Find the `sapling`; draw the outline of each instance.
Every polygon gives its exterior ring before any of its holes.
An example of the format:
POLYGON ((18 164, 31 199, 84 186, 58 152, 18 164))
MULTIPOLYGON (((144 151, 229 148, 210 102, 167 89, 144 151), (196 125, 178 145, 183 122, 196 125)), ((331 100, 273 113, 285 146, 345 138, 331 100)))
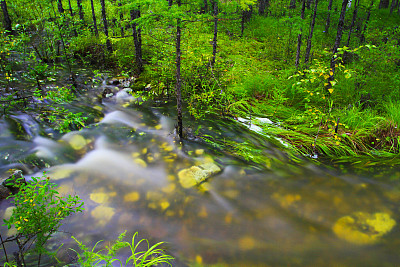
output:
POLYGON ((20 259, 25 267, 26 266, 24 256, 27 250, 33 246, 33 251, 38 254, 38 266, 40 265, 40 261, 42 253, 49 253, 45 246, 46 243, 60 227, 63 219, 74 213, 83 211, 83 201, 77 196, 73 196, 69 195, 65 197, 60 196, 56 189, 57 185, 51 182, 49 177, 44 172, 42 177, 33 177, 31 182, 20 184, 18 193, 9 197, 15 206, 9 219, 4 221, 9 230, 15 226, 16 234, 7 238, 3 243, 15 241, 18 246, 17 261, 20 259))

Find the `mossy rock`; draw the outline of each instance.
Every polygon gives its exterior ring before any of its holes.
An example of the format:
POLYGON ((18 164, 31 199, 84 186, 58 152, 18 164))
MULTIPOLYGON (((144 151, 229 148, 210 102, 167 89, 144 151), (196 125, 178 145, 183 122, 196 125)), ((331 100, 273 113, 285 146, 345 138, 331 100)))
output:
POLYGON ((396 220, 392 219, 390 215, 386 213, 376 213, 372 214, 363 212, 356 212, 354 213, 343 217, 336 221, 333 227, 334 233, 340 238, 354 244, 363 245, 367 245, 376 243, 380 241, 382 236, 390 232, 396 224, 396 220))
POLYGON ((180 183, 184 188, 188 188, 193 187, 202 183, 208 179, 210 177, 220 172, 221 172, 221 168, 213 162, 206 162, 202 164, 197 166, 193 166, 189 168, 179 171, 178 175, 180 183))

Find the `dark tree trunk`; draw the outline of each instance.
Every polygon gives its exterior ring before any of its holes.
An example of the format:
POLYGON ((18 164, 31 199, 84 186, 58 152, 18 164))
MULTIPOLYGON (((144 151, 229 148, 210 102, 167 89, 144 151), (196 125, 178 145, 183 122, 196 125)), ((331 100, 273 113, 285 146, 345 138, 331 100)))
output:
POLYGON ((100 0, 101 5, 102 9, 102 17, 104 29, 104 32, 106 36, 106 46, 108 51, 111 52, 112 52, 112 48, 111 43, 108 37, 109 37, 108 29, 108 25, 107 21, 105 5, 105 0, 100 0))
POLYGON ((259 0, 259 15, 265 15, 265 11, 267 3, 266 4, 266 0, 259 0))
POLYGON ((397 5, 397 0, 392 0, 391 6, 390 9, 390 14, 392 14, 394 10, 397 5))
POLYGON ((132 26, 133 34, 135 49, 135 58, 139 75, 143 70, 143 62, 142 55, 141 36, 141 31, 137 24, 137 23, 134 22, 135 19, 140 18, 140 7, 138 7, 138 9, 131 10, 130 12, 131 16, 131 20, 133 21, 132 26))
POLYGON ((330 18, 332 6, 333 0, 329 0, 328 9, 328 13, 326 21, 325 30, 325 34, 328 34, 330 26, 330 18))
POLYGON ((217 48, 217 44, 218 26, 218 2, 215 0, 213 0, 214 16, 214 30, 213 47, 213 56, 211 62, 211 66, 214 66, 216 58, 217 48))
POLYGON ((174 0, 168 0, 168 6, 170 6, 171 8, 173 1, 174 0))
POLYGON ((201 13, 205 14, 206 13, 208 12, 208 0, 205 0, 203 1, 204 3, 203 9, 201 13))
POLYGON ((370 17, 371 13, 371 10, 373 6, 374 2, 374 0, 372 0, 369 8, 368 9, 367 16, 365 22, 364 27, 360 36, 360 42, 363 43, 365 42, 365 32, 366 32, 370 17))
POLYGON ((99 33, 98 32, 96 17, 95 12, 93 0, 90 0, 91 2, 92 15, 94 28, 95 34, 98 38, 99 33))
POLYGON ((355 23, 357 16, 359 1, 355 0, 354 7, 353 15, 352 20, 349 31, 347 42, 346 46, 349 47, 350 43, 351 36, 355 23))
MULTIPOLYGON (((120 10, 120 24, 123 20, 124 16, 122 10, 121 11, 122 3, 120 2, 118 2, 118 6, 120 10)), ((124 28, 122 24, 120 28, 121 32, 121 37, 125 38, 124 37, 124 28)))
POLYGON ((289 9, 295 9, 296 7, 296 0, 290 0, 289 9))
POLYGON ((62 0, 58 0, 57 4, 58 3, 57 7, 58 5, 58 12, 62 14, 63 12, 64 14, 64 9, 62 4, 62 0))
POLYGON ((333 55, 330 62, 331 74, 328 79, 328 84, 327 89, 330 89, 332 86, 331 82, 334 81, 335 70, 336 60, 336 54, 340 45, 343 33, 344 24, 346 9, 349 0, 343 0, 342 5, 340 16, 337 29, 337 33, 336 38, 333 49, 333 55))
POLYGON ((7 7, 6 0, 1 0, 1 8, 3 13, 4 21, 4 28, 6 32, 7 35, 12 34, 12 24, 8 11, 7 7))
POLYGON ((74 15, 71 3, 71 0, 68 0, 70 14, 73 18, 74 15))
MULTIPOLYGON (((302 41, 302 32, 303 30, 301 26, 300 31, 300 33, 298 35, 297 49, 295 65, 297 69, 298 68, 300 60, 301 47, 302 41)), ((305 0, 302 1, 301 19, 304 20, 305 14, 305 0)))
POLYGON ((308 36, 306 51, 305 56, 305 63, 306 65, 309 61, 309 58, 311 49, 311 45, 312 41, 313 33, 315 25, 315 21, 317 14, 317 12, 318 0, 315 0, 315 3, 313 16, 310 28, 309 38, 308 36))
POLYGON ((84 14, 82 4, 82 0, 77 0, 77 3, 79 15, 80 20, 84 23, 84 14))
MULTIPOLYGON (((177 19, 176 38, 176 85, 177 107, 177 115, 178 125, 177 129, 179 137, 181 140, 183 137, 183 132, 182 111, 182 104, 181 89, 182 85, 181 76, 181 25, 181 19, 179 18, 177 19)), ((180 8, 181 5, 181 0, 177 0, 177 3, 180 8)))
POLYGON ((388 8, 389 6, 389 0, 380 0, 379 7, 379 9, 384 8, 388 8))
POLYGON ((244 10, 242 11, 241 26, 241 37, 243 37, 245 26, 245 22, 248 22, 251 18, 253 9, 250 5, 248 10, 244 10))

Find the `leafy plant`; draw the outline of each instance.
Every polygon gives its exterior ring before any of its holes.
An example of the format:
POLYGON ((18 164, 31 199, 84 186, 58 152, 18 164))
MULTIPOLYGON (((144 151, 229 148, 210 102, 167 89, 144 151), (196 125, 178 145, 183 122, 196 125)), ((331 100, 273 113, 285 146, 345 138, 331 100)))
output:
POLYGON ((115 262, 119 262, 121 267, 123 265, 120 259, 116 258, 116 253, 123 248, 129 247, 131 251, 131 256, 126 259, 125 266, 144 267, 157 266, 164 263, 172 266, 171 262, 174 258, 166 253, 162 249, 158 248, 164 242, 160 242, 150 247, 149 241, 146 239, 141 239, 135 245, 135 238, 138 234, 137 232, 133 235, 131 243, 122 241, 126 235, 126 230, 124 233, 120 234, 115 243, 107 247, 103 250, 95 251, 97 246, 101 241, 97 242, 91 250, 85 245, 74 237, 72 237, 77 243, 82 252, 83 253, 78 253, 75 249, 71 249, 76 252, 78 257, 78 261, 80 265, 89 267, 94 266, 111 266, 115 262), (139 245, 146 242, 147 248, 143 251, 139 251, 139 245))
POLYGON ((62 224, 62 220, 74 213, 83 211, 83 203, 78 196, 72 196, 62 197, 56 190, 57 185, 51 182, 44 172, 42 177, 33 177, 31 182, 27 183, 20 183, 18 193, 9 197, 15 205, 10 219, 4 220, 5 224, 9 229, 15 226, 17 234, 6 239, 9 241, 16 241, 19 250, 18 254, 24 263, 24 253, 34 244, 34 250, 39 256, 38 265, 40 265, 40 258, 43 253, 48 253, 45 244, 59 228, 62 224))

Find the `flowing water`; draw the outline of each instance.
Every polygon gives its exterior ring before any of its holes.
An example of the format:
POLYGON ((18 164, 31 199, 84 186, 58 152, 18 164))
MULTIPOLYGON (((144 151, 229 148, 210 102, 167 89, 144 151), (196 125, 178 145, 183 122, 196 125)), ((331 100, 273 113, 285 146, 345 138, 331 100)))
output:
MULTIPOLYGON (((0 120, 0 174, 5 177, 8 169, 23 168, 26 178, 40 176, 44 170, 59 186, 59 193, 79 195, 85 203, 85 211, 74 215, 65 220, 61 230, 49 244, 54 247, 64 242, 58 256, 65 261, 71 261, 75 254, 66 248, 77 248, 70 234, 92 247, 99 240, 110 241, 126 230, 128 238, 138 231, 140 238, 148 238, 151 243, 165 241, 169 252, 177 259, 173 266, 192 266, 197 263, 214 266, 397 266, 400 262, 400 233, 398 229, 400 192, 399 173, 393 168, 357 171, 351 165, 326 167, 306 158, 292 158, 285 150, 274 145, 264 138, 235 121, 210 119, 190 123, 193 128, 191 138, 180 144, 174 139, 175 110, 169 104, 140 105, 122 93, 118 97, 99 105, 83 99, 76 109, 88 112, 95 110, 101 115, 85 129, 62 135, 54 133, 36 120, 34 115, 18 114, 0 120), (266 156, 266 165, 253 164, 195 137, 198 134, 239 144, 252 143, 266 156), (222 169, 200 185, 188 186, 180 175, 180 171, 212 161, 222 169)), ((0 217, 5 218, 10 211, 10 201, 1 201, 0 206, 0 217)), ((0 226, 2 235, 12 234, 15 230, 0 226)))

